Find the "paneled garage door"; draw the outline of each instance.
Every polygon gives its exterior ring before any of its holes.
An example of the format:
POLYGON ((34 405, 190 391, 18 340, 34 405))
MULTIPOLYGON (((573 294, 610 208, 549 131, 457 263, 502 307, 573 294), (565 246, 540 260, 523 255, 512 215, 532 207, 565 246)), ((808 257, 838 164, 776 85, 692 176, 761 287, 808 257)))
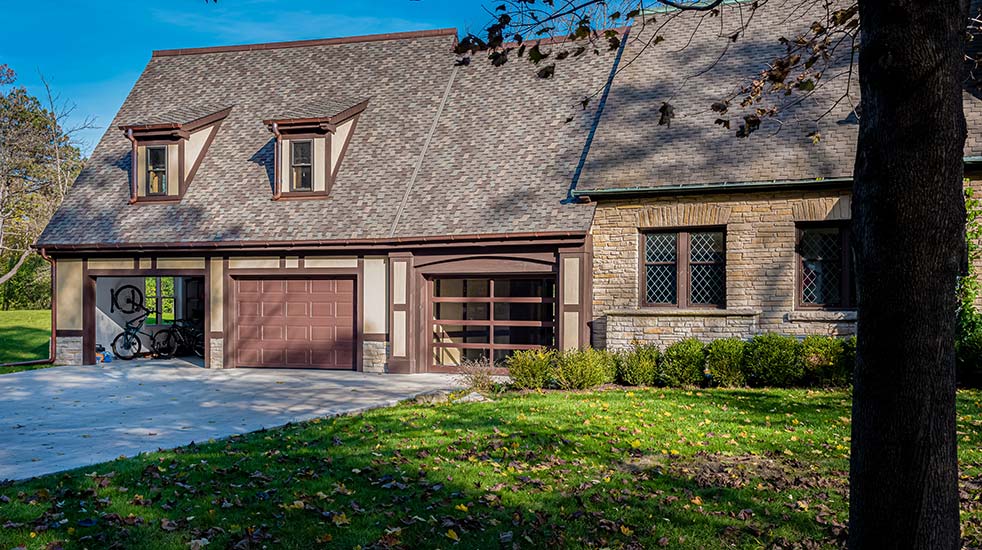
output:
POLYGON ((355 344, 354 279, 293 278, 289 279, 238 278, 234 280, 235 290, 234 315, 236 342, 234 353, 236 367, 270 367, 330 369, 351 370, 355 368, 355 344))

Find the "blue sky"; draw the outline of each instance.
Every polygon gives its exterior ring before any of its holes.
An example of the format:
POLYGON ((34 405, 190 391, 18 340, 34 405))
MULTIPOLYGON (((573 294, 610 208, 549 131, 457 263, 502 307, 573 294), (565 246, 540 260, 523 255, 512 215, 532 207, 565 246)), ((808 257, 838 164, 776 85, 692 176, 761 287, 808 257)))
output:
POLYGON ((97 129, 80 134, 87 154, 98 141, 151 56, 151 50, 307 39, 454 27, 461 32, 479 32, 490 19, 481 0, 219 0, 218 4, 197 0, 2 0, 5 38, 0 42, 0 64, 7 63, 18 73, 18 81, 36 95, 43 95, 39 76, 42 72, 57 93, 77 104, 77 117, 94 116, 97 129))

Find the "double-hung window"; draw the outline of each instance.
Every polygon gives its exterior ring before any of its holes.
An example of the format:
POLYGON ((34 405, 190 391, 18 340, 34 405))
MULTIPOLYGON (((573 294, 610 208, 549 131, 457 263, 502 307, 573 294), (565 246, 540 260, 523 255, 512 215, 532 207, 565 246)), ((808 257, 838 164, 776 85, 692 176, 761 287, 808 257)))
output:
POLYGON ((725 308, 726 291, 725 280, 725 234, 722 228, 683 231, 663 231, 642 233, 641 253, 641 296, 643 305, 684 308, 725 308))
POLYGON ((820 224, 802 224, 797 227, 798 306, 804 308, 846 309, 855 307, 855 289, 852 274, 852 260, 849 251, 850 230, 847 223, 822 223, 820 224))
POLYGON ((146 178, 147 190, 146 194, 149 196, 162 195, 167 195, 167 146, 153 146, 145 148, 147 157, 146 162, 147 171, 146 178))
POLYGON ((303 141, 290 141, 290 160, 291 174, 290 179, 291 191, 303 192, 313 190, 312 153, 312 141, 307 140, 303 141))

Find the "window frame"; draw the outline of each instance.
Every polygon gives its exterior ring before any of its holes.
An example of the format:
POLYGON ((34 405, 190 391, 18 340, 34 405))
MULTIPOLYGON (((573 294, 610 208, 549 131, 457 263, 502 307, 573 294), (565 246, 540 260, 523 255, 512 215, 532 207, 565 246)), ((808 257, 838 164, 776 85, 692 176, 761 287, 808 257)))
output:
POLYGON ((145 163, 145 172, 144 176, 145 182, 145 195, 148 197, 168 197, 169 173, 168 145, 163 145, 145 145, 145 152, 146 156, 145 163), (151 175, 155 173, 163 172, 163 179, 162 192, 151 192, 151 175), (151 163, 151 152, 154 150, 163 150, 163 169, 153 169, 151 163))
POLYGON ((835 221, 797 222, 795 228, 795 308, 799 310, 838 311, 854 311, 857 306, 857 297, 855 289, 853 260, 851 252, 851 220, 837 220, 835 221), (803 258, 801 252, 801 244, 803 232, 810 229, 826 229, 837 228, 840 232, 839 236, 842 272, 840 283, 840 303, 833 305, 803 303, 802 296, 804 288, 803 267, 803 258))
POLYGON ((153 298, 155 304, 154 308, 150 310, 153 315, 148 315, 147 325, 157 326, 168 325, 173 325, 176 319, 177 307, 176 297, 177 291, 177 276, 164 275, 144 276, 144 292, 147 302, 153 298), (175 318, 166 323, 162 319, 164 311, 163 300, 171 300, 173 305, 175 318), (172 290, 171 295, 163 295, 162 288, 162 280, 166 278, 174 279, 171 286, 172 290), (154 296, 151 297, 146 282, 147 279, 155 279, 154 288, 154 296), (152 317, 154 322, 149 322, 152 317))
POLYGON ((314 139, 291 139, 288 144, 290 157, 289 190, 290 193, 311 193, 315 191, 314 154, 314 139), (295 167, 307 167, 310 175, 310 188, 298 188, 295 176, 295 167), (297 164, 295 160, 295 149, 296 145, 306 143, 309 147, 310 158, 308 163, 304 164, 297 164))
POLYGON ((639 230, 638 249, 638 279, 639 305, 644 308, 676 309, 681 310, 725 310, 727 302, 727 234, 726 225, 720 226, 701 226, 643 229, 639 230), (691 233, 722 233, 723 243, 723 301, 718 304, 692 304, 690 290, 691 275, 689 250, 691 233), (646 261, 646 247, 648 235, 654 234, 676 234, 676 303, 651 303, 647 301, 647 267, 661 262, 650 263, 646 261))

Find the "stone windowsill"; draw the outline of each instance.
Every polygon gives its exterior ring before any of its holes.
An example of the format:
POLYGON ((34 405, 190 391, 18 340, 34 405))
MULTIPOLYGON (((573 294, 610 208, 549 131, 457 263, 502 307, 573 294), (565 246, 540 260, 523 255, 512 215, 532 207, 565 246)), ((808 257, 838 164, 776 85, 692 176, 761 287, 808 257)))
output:
POLYGON ((755 309, 687 309, 669 308, 631 308, 610 310, 606 312, 606 316, 621 317, 736 317, 751 317, 760 315, 762 311, 755 309))
POLYGON ((857 312, 853 310, 841 310, 837 311, 827 310, 800 310, 787 313, 787 320, 795 322, 855 322, 857 319, 857 312))

